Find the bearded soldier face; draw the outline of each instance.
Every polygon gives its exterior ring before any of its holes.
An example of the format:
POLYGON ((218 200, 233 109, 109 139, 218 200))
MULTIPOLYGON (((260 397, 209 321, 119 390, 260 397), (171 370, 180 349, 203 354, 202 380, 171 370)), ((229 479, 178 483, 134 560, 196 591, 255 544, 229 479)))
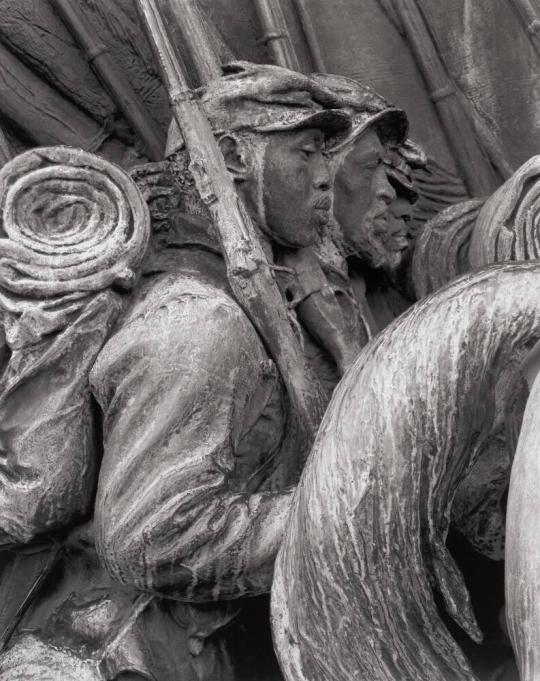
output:
POLYGON ((334 215, 342 229, 347 247, 365 259, 372 267, 394 269, 399 265, 408 246, 408 224, 401 202, 397 197, 396 192, 389 180, 383 162, 384 148, 374 130, 367 130, 356 141, 339 166, 335 176, 334 197, 334 215))

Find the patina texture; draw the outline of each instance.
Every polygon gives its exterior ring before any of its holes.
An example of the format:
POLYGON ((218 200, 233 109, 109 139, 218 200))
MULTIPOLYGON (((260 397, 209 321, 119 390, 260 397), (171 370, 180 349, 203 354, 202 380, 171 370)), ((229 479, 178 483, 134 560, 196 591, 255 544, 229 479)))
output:
POLYGON ((460 482, 490 435, 501 406, 513 397, 507 378, 519 365, 528 346, 540 338, 539 268, 537 264, 503 265, 460 279, 412 308, 366 347, 337 389, 300 482, 277 564, 273 587, 273 625, 275 642, 287 680, 350 679, 474 679, 468 664, 437 613, 431 587, 437 588, 450 615, 475 639, 481 638, 461 575, 445 545, 453 496, 460 482))
POLYGON ((0 268, 2 323, 5 347, 0 394, 2 452, 0 504, 2 509, 1 544, 25 544, 41 533, 62 526, 89 511, 97 474, 95 423, 87 375, 123 306, 122 298, 112 287, 129 288, 135 283, 137 269, 143 257, 149 235, 148 208, 132 181, 121 171, 101 159, 76 150, 55 148, 29 152, 3 167, 0 176, 3 237, 0 241, 0 268))
MULTIPOLYGON (((459 274, 497 262, 531 260, 538 258, 538 223, 537 209, 539 157, 533 157, 521 167, 491 196, 486 199, 468 201, 445 210, 427 224, 415 247, 412 266, 412 277, 417 295, 421 298, 452 280, 459 274)), ((512 461, 528 391, 526 383, 523 379, 515 388, 515 399, 512 415, 508 414, 501 420, 502 428, 493 434, 492 441, 487 445, 457 492, 453 513, 454 524, 478 551, 496 560, 504 558, 505 506, 512 461)))
MULTIPOLYGON (((274 587, 274 638, 288 679, 453 679, 492 678, 493 666, 481 659, 496 637, 504 643, 504 614, 486 628, 485 613, 502 606, 502 580, 490 606, 476 613, 489 641, 475 651, 455 623, 477 642, 482 637, 464 581, 503 556, 508 479, 528 393, 539 361, 521 358, 538 335, 538 266, 525 264, 481 270, 490 264, 537 259, 538 158, 537 85, 540 13, 529 0, 430 3, 426 0, 271 0, 82 0, 0 1, 0 681, 80 679, 87 681, 276 681, 281 678, 271 651, 268 605, 276 558, 284 535, 274 587), (456 622, 443 626, 434 598, 456 622), (341 377, 322 427, 318 427, 341 377)), ((532 530, 534 470, 526 476, 535 430, 530 406, 511 491, 507 583, 511 632, 523 678, 534 677, 535 561, 525 561, 532 530)), ((515 677, 509 653, 496 681, 515 677)))
POLYGON ((508 506, 506 522, 506 614, 509 630, 517 660, 521 681, 531 681, 538 676, 538 629, 539 615, 538 609, 539 563, 537 534, 539 499, 538 440, 538 413, 539 381, 535 380, 525 412, 521 431, 512 469, 508 499, 508 506))
MULTIPOLYGON (((238 252, 232 222, 210 222, 210 211, 199 196, 206 169, 181 149, 170 162, 133 170, 149 202, 155 230, 147 250, 149 212, 140 192, 124 172, 103 161, 93 163, 115 180, 108 196, 109 183, 89 173, 96 194, 86 192, 89 158, 84 152, 60 149, 31 152, 7 165, 25 168, 24 182, 40 210, 33 211, 30 199, 17 214, 19 231, 26 234, 43 215, 53 221, 44 231, 53 242, 49 269, 40 269, 40 251, 25 268, 25 255, 14 247, 5 271, 25 274, 50 347, 62 331, 72 334, 62 356, 62 368, 91 406, 91 415, 74 408, 93 444, 84 463, 89 477, 68 475, 69 469, 57 463, 39 494, 51 507, 63 510, 24 536, 9 530, 11 568, 1 586, 16 586, 20 594, 6 614, 19 617, 0 662, 0 674, 45 675, 64 665, 67 673, 108 679, 129 671, 161 679, 174 679, 179 668, 187 679, 229 679, 233 673, 222 630, 237 616, 238 606, 228 600, 270 592, 275 557, 287 519, 293 487, 310 444, 309 435, 296 425, 290 389, 280 356, 273 357, 259 331, 272 333, 254 285, 239 305, 234 287, 249 285, 241 266, 247 251, 238 252), (112 317, 82 347, 91 354, 84 364, 78 357, 75 317, 58 316, 67 304, 81 306, 97 289, 120 303, 106 306, 112 317), (38 547, 27 562, 13 546, 34 540, 47 543, 56 557, 44 566, 38 547), (53 181, 29 164, 49 157, 53 181), (87 495, 83 505, 70 485, 72 476, 87 495), (79 518, 90 518, 94 519, 83 530, 71 527, 79 518), (18 564, 26 566, 25 579, 14 576, 18 564), (175 638, 174 652, 163 654, 162 648, 175 638), (76 200, 77 181, 83 185, 81 202, 76 200), (64 484, 55 496, 54 481, 64 484), (46 272, 56 287, 47 288, 46 272), (136 285, 131 295, 119 291, 136 285), (127 208, 121 187, 128 192, 127 208), (66 158, 66 169, 56 161, 66 158)), ((328 220, 330 182, 323 151, 325 139, 348 128, 348 114, 336 109, 337 98, 310 78, 278 68, 236 63, 219 82, 211 83, 202 101, 219 142, 216 150, 250 211, 257 247, 272 263, 272 245, 293 250, 316 239, 318 226, 328 220), (295 197, 302 229, 294 230, 283 196, 295 197)), ((332 360, 302 329, 300 370, 308 376, 333 376, 326 393, 305 396, 311 400, 326 400, 338 379, 332 360)), ((50 412, 55 436, 66 440, 62 386, 49 392, 53 405, 37 392, 40 408, 50 412)), ((3 323, 8 343, 21 338, 32 344, 41 326, 23 315, 3 323)), ((46 435, 23 438, 32 455, 41 457, 46 435)), ((301 328, 275 285, 291 335, 301 328)), ((10 514, 32 510, 13 500, 5 501, 10 514)), ((57 447, 56 455, 79 464, 81 459, 57 447)), ((72 445, 82 447, 81 432, 75 431, 72 445)), ((6 232, 13 231, 5 211, 6 232)), ((64 398, 78 405, 72 392, 64 398)))

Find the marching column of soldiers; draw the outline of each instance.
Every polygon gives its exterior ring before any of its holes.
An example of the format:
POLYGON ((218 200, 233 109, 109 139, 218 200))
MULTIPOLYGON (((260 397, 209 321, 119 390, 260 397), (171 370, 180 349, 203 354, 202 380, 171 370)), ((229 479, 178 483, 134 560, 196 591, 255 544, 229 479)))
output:
MULTIPOLYGON (((274 350, 236 297, 219 228, 213 220, 212 202, 201 200, 194 156, 177 125, 170 126, 166 161, 139 165, 120 179, 83 150, 72 155, 30 151, 9 161, 1 171, 3 223, 0 248, 0 298, 3 342, 0 393, 0 604, 0 681, 20 679, 198 681, 281 678, 272 658, 266 597, 272 587, 273 567, 302 468, 290 463, 305 459, 311 443, 291 434, 294 408, 274 350), (78 270, 90 257, 67 228, 78 219, 83 232, 94 224, 72 201, 81 168, 92 171, 92 187, 115 184, 111 194, 132 215, 129 230, 119 217, 116 226, 126 245, 137 242, 128 255, 107 256, 107 273, 100 260, 91 274, 78 270), (13 213, 14 194, 42 161, 58 182, 52 193, 67 197, 49 213, 37 191, 21 198, 30 208, 13 213), (52 253, 36 244, 23 253, 6 221, 29 217, 31 237, 40 242, 39 230, 59 230, 51 245, 65 261, 33 264, 31 251, 52 253), (260 660, 244 643, 254 639, 245 622, 250 622, 264 641, 260 660), (138 206, 142 194, 149 208, 138 206)), ((414 212, 419 193, 413 175, 429 163, 423 150, 409 138, 407 114, 358 81, 330 74, 305 75, 285 68, 237 61, 196 93, 234 188, 249 217, 282 302, 302 356, 302 367, 326 407, 338 382, 368 343, 414 302, 414 272, 425 278, 431 252, 422 246, 415 253, 414 212)), ((510 462, 489 471, 466 493, 500 501, 510 462)), ((481 533, 484 509, 463 519, 464 534, 489 556, 504 529, 490 527, 490 544, 481 533)), ((448 247, 447 268, 458 274, 473 268, 466 256, 477 223, 470 221, 458 249, 448 247)))

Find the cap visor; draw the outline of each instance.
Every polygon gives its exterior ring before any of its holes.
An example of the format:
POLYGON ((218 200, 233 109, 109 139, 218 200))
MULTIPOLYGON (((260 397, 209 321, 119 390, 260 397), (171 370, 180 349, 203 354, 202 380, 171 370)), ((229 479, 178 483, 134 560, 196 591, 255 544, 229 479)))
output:
POLYGON ((314 128, 322 130, 329 136, 349 131, 351 127, 351 120, 348 114, 338 109, 329 109, 305 115, 299 115, 297 119, 291 122, 270 124, 265 126, 257 127, 257 131, 262 132, 273 132, 284 131, 307 128, 314 128))
POLYGON ((341 136, 336 140, 333 151, 337 151, 347 145, 353 142, 365 132, 368 128, 373 128, 379 137, 382 143, 398 147, 406 140, 408 132, 408 120, 404 110, 394 109, 387 109, 375 114, 361 124, 352 127, 347 135, 341 136))
POLYGON ((411 203, 416 203, 419 197, 419 195, 412 181, 402 173, 394 168, 387 167, 386 170, 387 175, 391 183, 398 192, 404 193, 411 203))
POLYGON ((408 119, 404 111, 397 109, 390 109, 382 112, 376 123, 377 132, 381 140, 385 144, 389 144, 399 146, 405 142, 409 129, 408 119))

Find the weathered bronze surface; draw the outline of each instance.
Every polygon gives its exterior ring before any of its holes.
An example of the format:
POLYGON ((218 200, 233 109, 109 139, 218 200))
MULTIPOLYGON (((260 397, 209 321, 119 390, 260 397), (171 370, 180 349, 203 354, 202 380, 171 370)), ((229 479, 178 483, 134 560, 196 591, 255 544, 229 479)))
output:
POLYGON ((0 680, 177 681, 473 680, 533 681, 536 671, 535 441, 538 363, 539 313, 539 233, 538 10, 527 0, 431 3, 426 0, 272 0, 20 0, 0 0, 0 680), (272 590, 274 643, 280 666, 272 651, 269 600, 272 590), (507 626, 502 583, 506 567, 507 626))
POLYGON ((431 588, 435 587, 451 617, 475 640, 482 640, 462 577, 445 545, 453 496, 460 481, 485 446, 503 408, 514 399, 513 385, 507 376, 514 374, 529 346, 540 338, 540 312, 536 295, 539 264, 504 265, 460 279, 415 306, 365 348, 334 394, 297 491, 278 560, 273 585, 273 614, 275 642, 287 680, 368 678, 372 679, 474 679, 472 672, 439 618, 431 588))

